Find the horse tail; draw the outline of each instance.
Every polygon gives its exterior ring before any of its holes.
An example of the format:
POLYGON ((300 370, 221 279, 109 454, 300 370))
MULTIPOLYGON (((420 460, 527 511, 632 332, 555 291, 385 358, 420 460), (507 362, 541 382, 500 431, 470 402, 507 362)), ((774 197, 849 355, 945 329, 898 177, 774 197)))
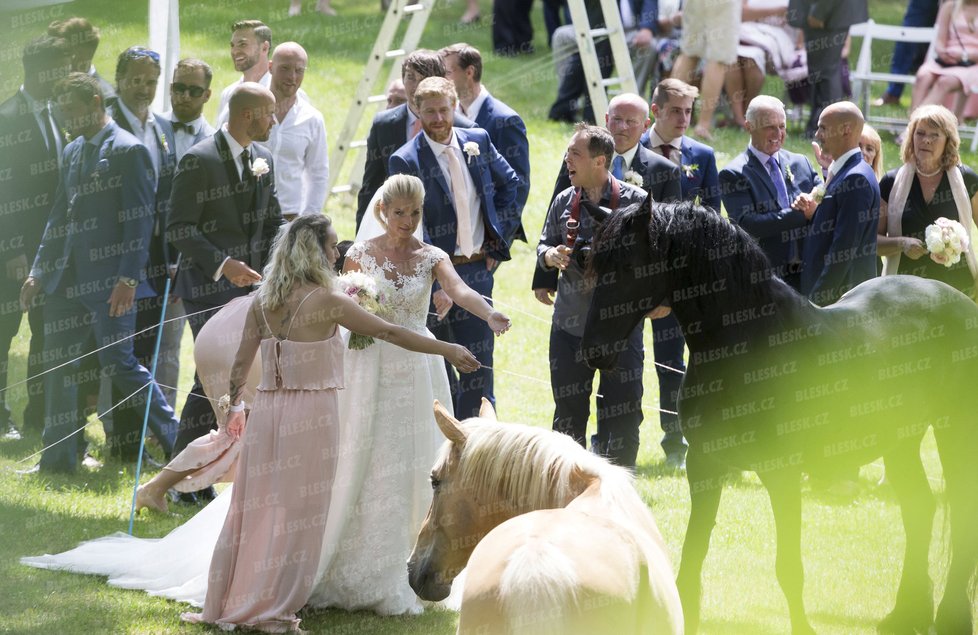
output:
POLYGON ((509 557, 500 580, 500 603, 511 634, 559 635, 567 630, 564 626, 568 610, 577 605, 578 576, 573 561, 552 543, 544 540, 534 540, 518 547, 509 557))

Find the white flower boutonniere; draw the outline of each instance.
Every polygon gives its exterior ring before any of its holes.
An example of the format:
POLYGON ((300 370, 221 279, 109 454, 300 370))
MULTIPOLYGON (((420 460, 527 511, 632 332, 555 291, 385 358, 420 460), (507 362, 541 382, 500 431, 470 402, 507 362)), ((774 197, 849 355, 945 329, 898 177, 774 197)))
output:
POLYGON ((463 150, 468 158, 468 162, 471 163, 472 157, 476 157, 480 155, 480 149, 477 143, 470 141, 463 144, 463 150))
POLYGON ((643 187, 643 179, 640 174, 633 170, 630 170, 625 172, 623 176, 623 180, 628 183, 637 187, 643 187))
POLYGON ((818 185, 811 191, 810 195, 816 204, 821 204, 825 197, 826 193, 826 189, 824 185, 818 185))
POLYGON ((163 147, 164 154, 169 154, 169 148, 167 140, 165 134, 161 133, 160 138, 162 149, 163 147))
POLYGON ((687 178, 693 178, 696 172, 699 168, 698 164, 682 164, 681 168, 687 178))
POLYGON ((789 184, 793 183, 794 179, 794 175, 790 167, 786 165, 785 170, 785 178, 787 183, 789 184))
POLYGON ((260 157, 255 159, 252 163, 251 171, 254 176, 258 178, 268 173, 270 169, 267 161, 263 158, 260 157))

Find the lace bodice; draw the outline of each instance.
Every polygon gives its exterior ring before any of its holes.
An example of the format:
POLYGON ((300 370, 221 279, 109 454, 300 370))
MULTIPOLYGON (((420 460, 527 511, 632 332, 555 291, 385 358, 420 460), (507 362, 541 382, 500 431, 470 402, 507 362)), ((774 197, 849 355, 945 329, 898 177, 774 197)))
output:
POLYGON ((382 317, 396 324, 415 330, 421 330, 425 328, 433 280, 433 268, 440 260, 449 258, 444 251, 431 245, 425 245, 420 255, 408 263, 399 266, 385 257, 379 254, 379 250, 365 242, 352 245, 345 256, 358 263, 362 271, 376 280, 389 308, 391 313, 382 317))

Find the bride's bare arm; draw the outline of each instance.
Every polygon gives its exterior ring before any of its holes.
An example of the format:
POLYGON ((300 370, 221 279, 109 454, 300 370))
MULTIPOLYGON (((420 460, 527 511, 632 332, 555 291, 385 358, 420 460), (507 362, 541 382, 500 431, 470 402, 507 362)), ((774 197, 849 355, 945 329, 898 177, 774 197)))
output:
POLYGON ((442 356, 462 372, 472 372, 480 367, 478 360, 464 347, 424 336, 408 329, 390 323, 364 310, 352 299, 341 293, 333 292, 329 298, 333 308, 330 312, 337 323, 354 332, 385 341, 408 350, 442 356))
POLYGON ((509 329, 511 322, 506 315, 492 307, 484 298, 465 283, 458 275, 448 258, 444 258, 435 265, 434 270, 435 275, 442 288, 454 302, 474 315, 487 322, 491 329, 498 335, 509 329))

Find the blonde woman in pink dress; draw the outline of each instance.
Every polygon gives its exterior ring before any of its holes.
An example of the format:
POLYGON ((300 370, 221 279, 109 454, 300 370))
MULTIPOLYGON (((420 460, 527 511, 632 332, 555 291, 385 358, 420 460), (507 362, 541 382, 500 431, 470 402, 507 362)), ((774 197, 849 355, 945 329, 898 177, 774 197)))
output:
MULTIPOLYGON (((242 626, 266 632, 295 632, 300 629, 296 612, 305 605, 317 581, 325 520, 329 511, 336 459, 335 448, 338 432, 337 390, 343 387, 343 345, 337 326, 415 351, 443 356, 464 373, 478 368, 476 357, 462 347, 429 338, 369 314, 343 293, 333 290, 331 264, 335 235, 326 216, 307 216, 292 222, 278 237, 259 292, 252 300, 230 379, 230 414, 225 428, 232 437, 241 438, 241 453, 230 496, 222 495, 185 526, 205 527, 215 521, 197 522, 212 509, 220 511, 222 502, 229 505, 210 563, 202 612, 183 614, 186 621, 212 623, 226 629, 242 626), (260 348, 262 355, 262 373, 253 405, 241 398, 252 361, 260 348)), ((153 541, 111 536, 63 554, 21 560, 35 566, 128 577, 139 567, 139 553, 131 547, 151 549, 153 541)), ((153 589, 160 595, 193 601, 190 585, 200 588, 199 580, 179 580, 178 552, 170 563, 146 563, 173 575, 176 586, 153 589)), ((183 526, 159 542, 170 542, 183 526)), ((148 586, 123 581, 119 586, 148 586)))

